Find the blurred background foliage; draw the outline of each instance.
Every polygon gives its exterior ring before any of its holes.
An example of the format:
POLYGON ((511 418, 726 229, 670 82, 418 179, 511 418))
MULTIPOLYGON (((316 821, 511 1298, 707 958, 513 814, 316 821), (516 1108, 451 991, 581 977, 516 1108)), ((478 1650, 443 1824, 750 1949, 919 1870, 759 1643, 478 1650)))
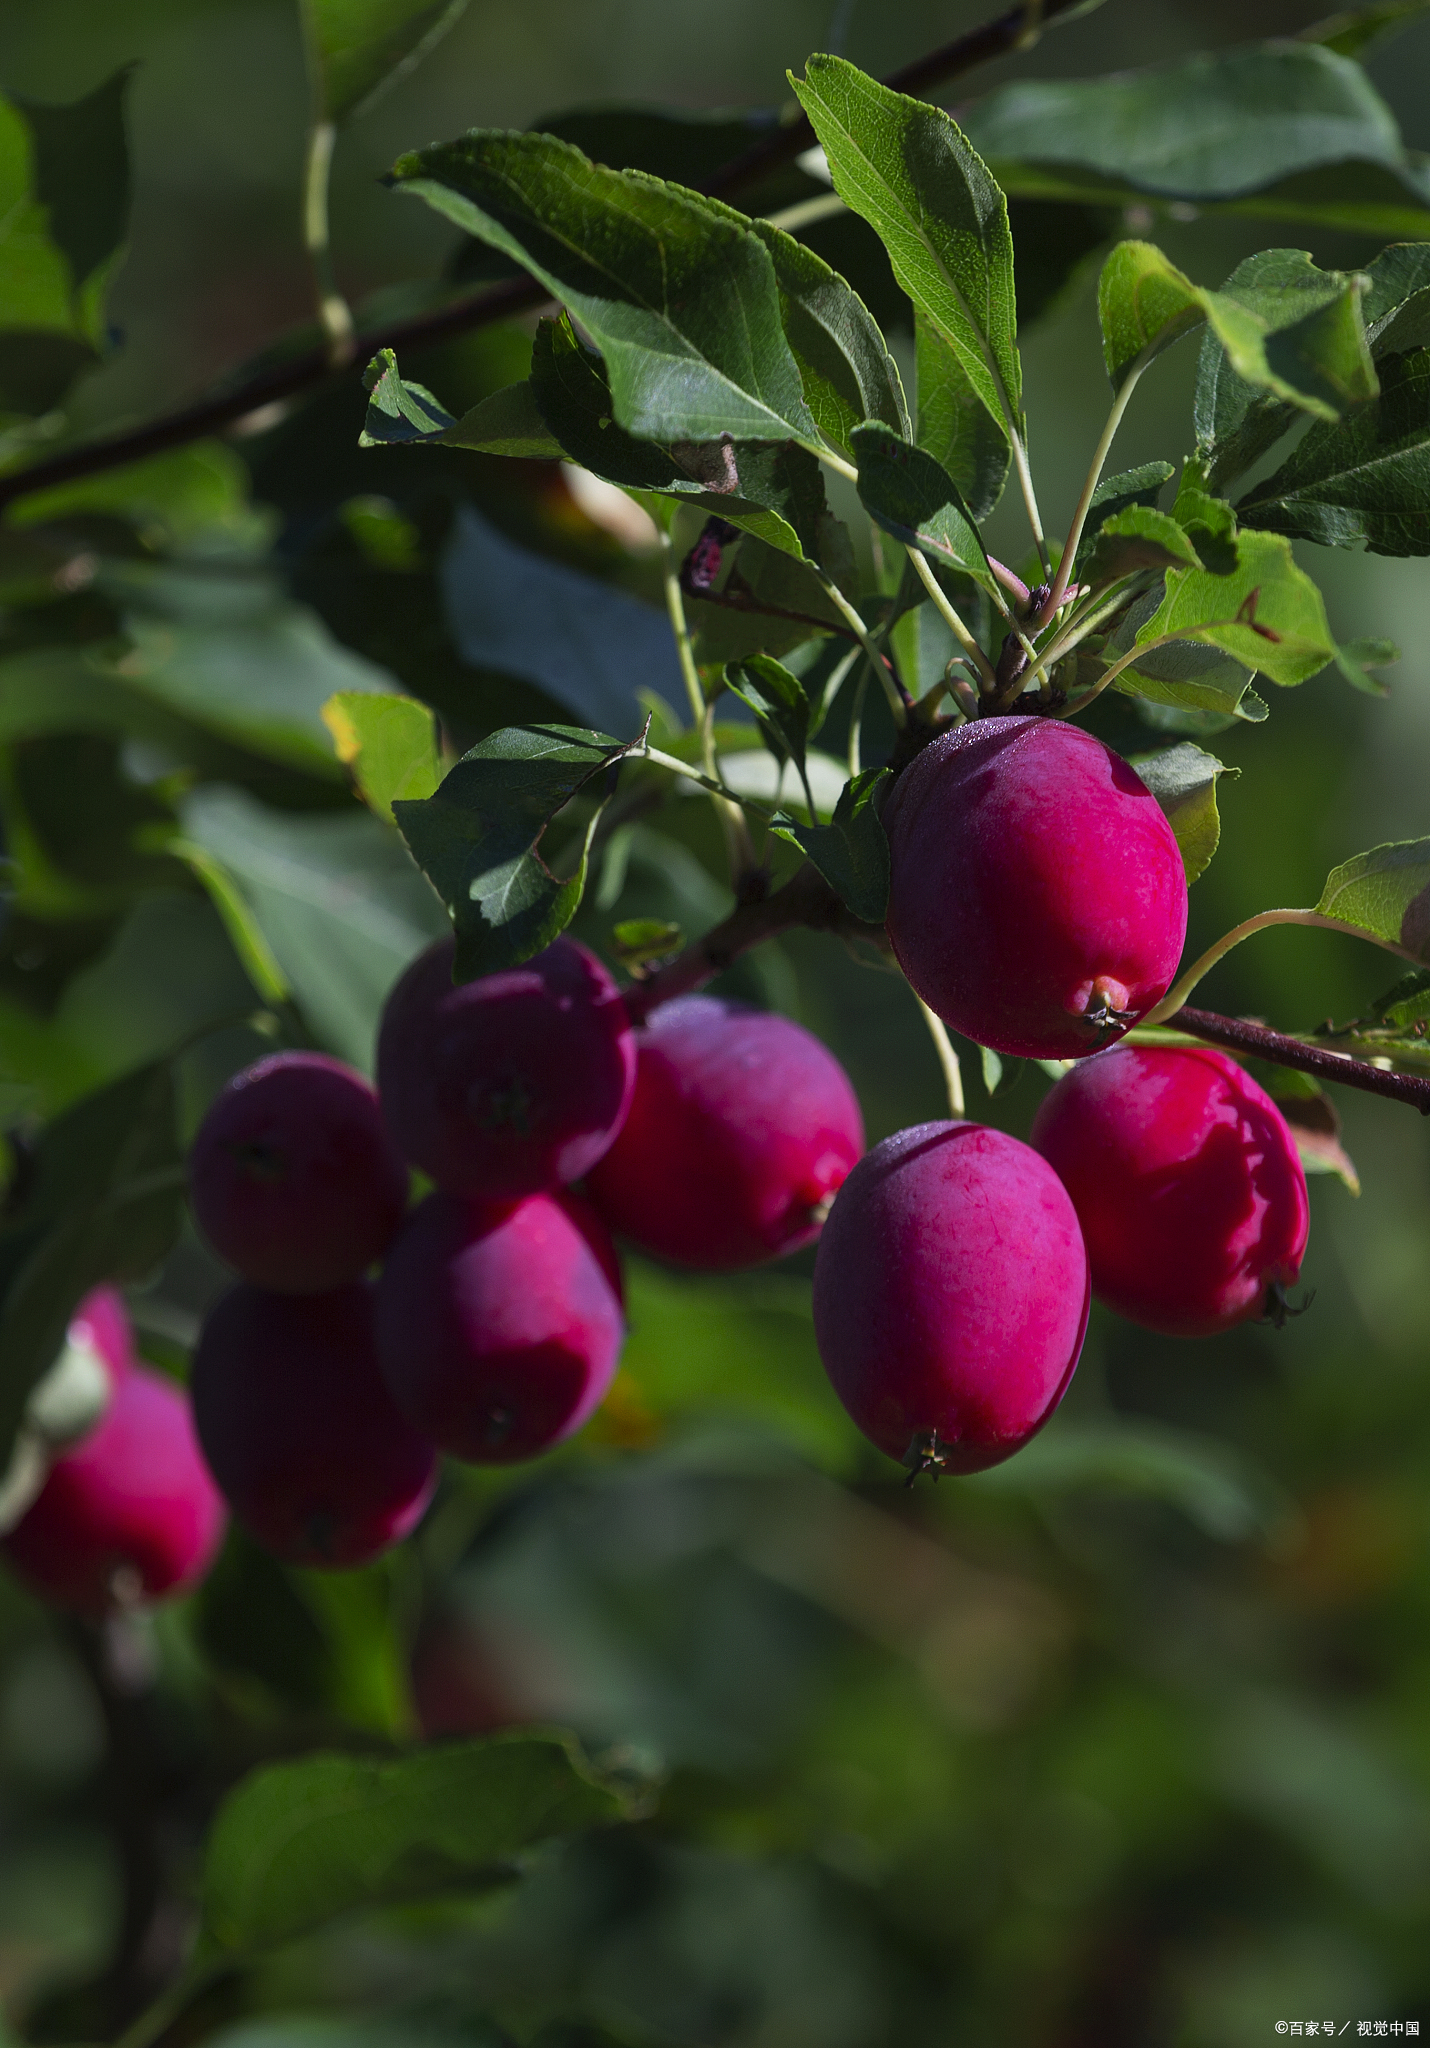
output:
MULTIPOLYGON (((182 1953, 198 1840, 217 1793, 249 1764, 319 1743, 365 1749, 540 1722, 573 1728, 603 1765, 654 1791, 650 1819, 536 1855, 518 1886, 342 1924, 213 1987, 173 2036, 244 2048, 498 2047, 879 2048, 896 2043, 1212 2048, 1267 2038, 1278 2019, 1430 2016, 1430 1130, 1407 1110, 1352 1094, 1338 1105, 1364 1192, 1314 1179, 1308 1315, 1213 1341, 1165 1342, 1099 1313, 1065 1408, 1027 1453, 983 1477, 912 1491, 848 1426, 820 1373, 809 1316, 809 1260, 720 1281, 630 1264, 630 1339, 615 1393, 579 1443, 528 1471, 451 1471, 418 1538, 380 1566, 338 1577, 284 1570, 237 1536, 199 1597, 128 1631, 101 1688, 74 1632, 0 1582, 0 1994, 18 2038, 63 2042, 105 2036, 182 1953), (132 1940, 145 1856, 168 1905, 132 1940)), ((383 992, 442 914, 389 833, 351 801, 318 710, 332 691, 404 685, 435 706, 458 744, 519 718, 567 716, 571 652, 532 609, 515 640, 470 592, 498 537, 649 603, 659 580, 554 467, 424 449, 358 450, 364 400, 353 376, 241 431, 15 509, 6 535, 0 645, 0 807, 12 866, 0 972, 0 1110, 20 1132, 153 1059, 175 1055, 184 1130, 233 1068, 302 1031, 364 1065, 383 992), (212 888, 214 862, 235 881, 295 1002, 264 1013, 212 888)), ((11 0, 0 14, 0 86, 33 102, 72 102, 132 61, 130 251, 109 295, 112 353, 74 392, 64 434, 114 427, 187 397, 311 318, 297 207, 308 102, 292 0, 11 0)), ((974 0, 472 1, 445 44, 339 138, 333 207, 337 275, 362 320, 425 303, 470 258, 450 229, 376 183, 397 152, 484 122, 524 125, 570 105, 771 106, 809 49, 835 47, 880 73, 979 19, 974 0)), ((1311 903, 1329 866, 1365 845, 1424 832, 1430 735, 1430 589, 1420 562, 1314 553, 1338 635, 1387 634, 1405 650, 1381 702, 1324 677, 1221 735, 1223 844, 1192 896, 1193 949, 1268 903, 1311 903)), ((940 1073, 903 984, 804 933, 740 962, 727 985, 808 1023, 849 1067, 874 1138, 942 1111, 940 1073)), ((1297 0, 1116 1, 967 84, 970 98, 1011 75, 1074 77, 1306 27, 1321 10, 1297 0)), ((1043 507, 1064 521, 1105 408, 1091 262, 1081 264, 1023 339, 1043 507)), ((616 917, 664 917, 701 931, 728 903, 709 807, 677 802, 614 842, 577 929, 608 956, 616 917)), ((1283 929, 1232 955, 1205 988, 1209 1003, 1294 1028, 1358 1014, 1390 977, 1372 950, 1330 933, 1283 929)), ((176 1374, 221 1274, 190 1237, 130 1298, 146 1355, 176 1374)), ((403 359, 456 412, 526 371, 530 325, 518 322, 403 359)), ((1128 221, 1210 285, 1252 249, 1302 233, 1182 208, 1128 221)), ((1118 447, 1118 467, 1186 451, 1194 353, 1181 349, 1143 384, 1118 447)), ((1411 147, 1430 147, 1430 20, 1366 55, 1411 147)), ((1044 1081, 1033 1068, 990 1105, 967 1047, 971 1112, 1025 1135, 1044 1081)), ((662 688, 662 644, 628 611, 627 682, 662 688)), ((1101 701, 1096 727, 1127 752, 1154 742, 1129 706, 1101 701)), ((1315 260, 1354 268, 1375 242, 1313 230, 1315 260)), ((1064 214, 1030 236, 1097 235, 1064 214)))

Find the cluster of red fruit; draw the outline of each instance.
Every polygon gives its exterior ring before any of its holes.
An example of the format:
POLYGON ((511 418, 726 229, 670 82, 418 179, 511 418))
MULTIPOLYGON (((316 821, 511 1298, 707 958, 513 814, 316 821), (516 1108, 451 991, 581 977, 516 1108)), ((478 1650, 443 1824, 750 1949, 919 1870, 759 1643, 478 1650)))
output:
MULTIPOLYGON (((1172 981, 1186 928, 1186 885, 1179 849, 1160 807, 1131 768, 1098 740, 1065 724, 1015 716, 961 728, 930 744, 896 784, 885 814, 893 868, 888 935, 909 980, 930 1007, 968 1036, 1009 1054, 1079 1060, 1044 1100, 1029 1145, 970 1122, 927 1123, 864 1151, 860 1110, 846 1074, 819 1041, 790 1021, 702 995, 664 1004, 635 1029, 617 986, 591 953, 564 939, 524 966, 454 988, 450 942, 423 954, 393 989, 380 1030, 377 1088, 327 1056, 292 1051, 262 1061, 227 1084, 199 1131, 190 1161, 193 1211, 211 1245, 244 1277, 208 1315, 193 1364, 193 1415, 207 1467, 242 1524, 288 1562, 344 1566, 370 1558, 413 1528, 431 1494, 436 1451, 481 1464, 529 1459, 578 1429, 606 1394, 624 1334, 622 1283, 611 1231, 661 1258, 713 1270, 759 1263, 821 1236, 814 1281, 815 1332, 834 1388, 865 1435, 905 1464, 966 1472, 1007 1458, 1048 1418, 1075 1370, 1093 1292, 1131 1319, 1168 1334, 1210 1334, 1267 1309, 1298 1273, 1309 1221, 1304 1178, 1291 1133, 1270 1099, 1232 1060, 1207 1048, 1098 1048, 1155 1005, 1172 981), (409 1213, 410 1166, 434 1187, 409 1213)), ((195 1536, 183 1570, 158 1569, 114 1537, 84 1585, 126 1566, 151 1596, 201 1570, 223 1520, 207 1476, 191 1457, 195 1536)), ((68 1589, 35 1568, 35 1528, 63 1526, 62 1457, 9 1550, 52 1593, 68 1589)), ((124 1390, 154 1379, 127 1365, 102 1432, 68 1458, 94 1461, 123 1418, 124 1390)), ((115 1443, 140 1478, 155 1455, 115 1443)))

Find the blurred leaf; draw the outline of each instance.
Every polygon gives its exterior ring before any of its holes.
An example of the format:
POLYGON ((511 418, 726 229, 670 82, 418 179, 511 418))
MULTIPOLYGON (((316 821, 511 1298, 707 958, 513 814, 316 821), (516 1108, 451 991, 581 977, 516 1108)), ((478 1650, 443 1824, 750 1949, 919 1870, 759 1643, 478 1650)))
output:
POLYGON ((1026 1060, 1015 1056, 1001 1055, 987 1047, 979 1046, 981 1079, 986 1093, 991 1101, 1009 1094, 1022 1078, 1029 1064, 1026 1060))
POLYGON ((193 792, 180 808, 185 837, 208 851, 235 878, 317 1038, 364 1072, 371 1069, 376 1021, 391 985, 416 953, 449 929, 440 905, 410 861, 397 834, 362 812, 306 814, 270 809, 239 789, 210 785, 193 792))
POLYGON ((224 927, 232 947, 257 994, 267 1003, 281 1004, 291 1000, 291 990, 255 916, 227 869, 206 849, 172 831, 156 836, 156 846, 186 865, 205 890, 224 927))
POLYGON ((1236 508, 1242 524, 1337 546, 1351 546, 1363 541, 1371 552, 1395 556, 1430 554, 1430 349, 1421 348, 1383 362, 1381 396, 1343 421, 1313 426, 1278 471, 1256 487, 1236 508))
POLYGON ((1403 976, 1372 1004, 1370 1014, 1376 1021, 1395 1028, 1408 1029, 1422 1021, 1430 1021, 1430 970, 1416 969, 1403 976))
POLYGON ((635 692, 638 683, 658 692, 668 702, 683 708, 686 700, 668 616, 611 585, 514 544, 468 505, 459 508, 442 560, 441 579, 449 630, 465 662, 529 681, 582 720, 634 735, 644 715, 635 692))
POLYGON ((400 801, 394 806, 396 821, 414 856, 449 909, 457 937, 454 977, 461 982, 529 958, 558 937, 579 906, 585 883, 585 853, 575 874, 563 881, 552 874, 536 848, 549 822, 570 799, 622 759, 632 744, 576 727, 510 727, 476 744, 448 773, 433 796, 424 802, 400 801))
POLYGON ((1316 674, 1334 658, 1335 644, 1331 637, 1320 592, 1292 558, 1289 542, 1279 536, 1252 532, 1240 535, 1236 572, 1222 576, 1195 569, 1168 571, 1164 600, 1137 633, 1137 644, 1168 634, 1207 641, 1233 659, 1287 687, 1316 674))
POLYGON ((791 761, 803 782, 806 774, 805 761, 811 710, 810 701, 802 682, 772 656, 756 655, 744 662, 729 664, 725 671, 725 685, 753 711, 762 736, 777 762, 791 761))
POLYGON ((241 532, 252 522, 246 506, 248 473, 241 459, 223 441, 203 440, 43 491, 28 494, 7 510, 6 520, 25 527, 66 521, 78 514, 111 513, 133 525, 147 545, 166 549, 202 537, 212 539, 207 529, 226 528, 241 532))
POLYGON ((300 0, 316 105, 323 119, 338 122, 363 112, 439 41, 462 13, 467 0, 300 0))
POLYGON ((1425 206, 1424 179, 1404 148, 1393 116, 1359 65, 1325 48, 1284 42, 1240 45, 1101 77, 1023 81, 1000 87, 964 115, 967 134, 1009 192, 1094 200, 1122 197, 1122 188, 1184 200, 1223 201, 1262 192, 1322 166, 1362 163, 1384 168, 1405 204, 1425 206))
POLYGON ((1271 1480, 1234 1448, 1217 1440, 1148 1421, 1090 1425, 1057 1420, 1007 1463, 963 1483, 993 1491, 1025 1491, 1033 1494, 1107 1490, 1162 1500, 1177 1508, 1208 1535, 1222 1542, 1242 1542, 1271 1533, 1286 1517, 1287 1505, 1271 1480))
POLYGON ((1430 0, 1371 0, 1371 4, 1338 12, 1300 32, 1298 40, 1319 44, 1342 56, 1356 58, 1375 41, 1411 25, 1415 18, 1425 12, 1430 0))
POLYGON ((624 1818, 622 1800, 592 1777, 569 1744, 551 1736, 512 1735, 420 1752, 390 1762, 320 1753, 255 1771, 226 1797, 211 1828, 203 1871, 201 1958, 252 1954, 298 1937, 346 1912, 419 1899, 456 1889, 485 1887, 509 1878, 511 1859, 535 1842, 624 1818))
POLYGON ((577 148, 547 136, 477 129, 455 142, 403 156, 390 176, 392 187, 420 197, 465 230, 515 259, 569 306, 606 358, 616 420, 632 434, 665 442, 709 443, 728 435, 735 439, 819 441, 782 328, 773 264, 756 232, 694 196, 650 177, 594 166, 577 148))
POLYGON ((1430 960, 1430 838, 1386 844, 1356 856, 1331 871, 1316 907, 1320 913, 1357 926, 1376 938, 1401 946, 1415 958, 1430 960))
POLYGON ((1102 519, 1097 540, 1085 563, 1079 565, 1079 579, 1094 586, 1112 583, 1141 569, 1203 566, 1191 539, 1175 518, 1150 506, 1135 503, 1102 519))
POLYGON ((29 1192, 17 1214, 0 1233, 0 1470, 4 1469, 29 1392, 57 1356, 77 1302, 96 1283, 145 1278, 176 1240, 183 1215, 185 1174, 177 1138, 172 1080, 167 1066, 160 1064, 139 1069, 80 1101, 46 1126, 38 1141, 29 1192))
POLYGON ((23 99, 15 101, 33 137, 36 197, 46 212, 49 235, 68 261, 81 328, 93 345, 102 349, 106 340, 104 317, 96 274, 106 269, 124 244, 128 230, 131 184, 125 124, 125 100, 134 65, 122 66, 88 95, 63 105, 47 105, 23 99))
POLYGON ((1353 1196, 1359 1196, 1362 1187, 1355 1167, 1341 1141, 1341 1120, 1334 1102, 1312 1077, 1278 1067, 1266 1077, 1266 1086, 1292 1133, 1304 1171, 1310 1174, 1331 1174, 1339 1177, 1353 1196))
POLYGON ((1008 203, 1014 254, 1018 330, 1022 331, 1060 307, 1084 267, 1099 248, 1114 237, 1121 222, 1113 209, 1019 198, 1008 203))
POLYGON ((345 500, 338 509, 342 524, 368 563, 384 572, 417 573, 424 567, 421 535, 417 527, 392 500, 375 494, 363 494, 345 500))
POLYGON ((512 2048, 510 2037, 491 2023, 482 2020, 446 2021, 420 2013, 385 2017, 316 2017, 308 2013, 287 2017, 276 2015, 238 2021, 207 2037, 208 2048, 512 2048))
POLYGON ((1128 756, 1128 761, 1157 799, 1172 826, 1183 860, 1188 883, 1194 882, 1206 868, 1218 847, 1220 827, 1215 788, 1219 776, 1241 774, 1188 741, 1154 753, 1128 756))
POLYGON ((786 817, 772 827, 777 835, 800 847, 855 916, 870 924, 882 924, 887 911, 889 886, 889 845, 875 804, 878 791, 888 769, 877 767, 862 771, 846 784, 829 825, 805 825, 786 817))
POLYGON ((612 930, 613 947, 617 957, 627 967, 643 966, 668 957, 678 951, 683 943, 682 929, 678 924, 659 919, 639 918, 617 923, 612 930))
POLYGON ((395 798, 426 799, 437 789, 442 771, 432 710, 412 697, 338 692, 323 705, 322 716, 329 729, 338 758, 349 768, 364 800, 385 822, 393 823, 392 803, 395 798))
POLYGON ((934 562, 970 574, 983 588, 995 587, 980 537, 954 482, 933 456, 879 427, 868 426, 857 429, 853 438, 859 468, 858 487, 861 501, 876 523, 906 545, 915 545, 934 562))
MULTIPOLYGON (((1005 440, 1021 424, 1021 366, 1017 351, 1012 239, 1004 195, 957 125, 941 110, 891 91, 839 58, 815 55, 807 61, 805 79, 791 81, 825 151, 836 189, 848 206, 875 227, 888 251, 895 275, 923 319, 957 360, 938 375, 942 440, 948 447, 954 377, 960 373, 1005 440)), ((964 436, 959 446, 979 448, 968 464, 968 482, 980 498, 992 487, 986 436, 964 436)), ((935 353, 926 338, 925 359, 935 353)))

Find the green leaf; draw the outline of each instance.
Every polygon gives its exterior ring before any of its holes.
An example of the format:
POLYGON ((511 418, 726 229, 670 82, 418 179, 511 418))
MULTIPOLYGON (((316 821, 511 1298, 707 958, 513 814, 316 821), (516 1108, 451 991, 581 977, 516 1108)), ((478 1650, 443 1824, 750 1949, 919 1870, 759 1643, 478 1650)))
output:
POLYGON ((1377 386, 1360 312, 1361 280, 1318 271, 1302 251, 1269 251, 1241 266, 1219 293, 1198 288, 1151 243, 1123 242, 1110 253, 1099 281, 1099 305, 1106 368, 1114 389, 1120 389, 1135 365, 1149 360, 1205 320, 1212 338, 1204 349, 1198 389, 1198 428, 1203 455, 1210 454, 1217 439, 1229 436, 1261 391, 1321 418, 1330 418, 1375 393, 1377 386))
POLYGON ((992 591, 995 586, 979 534, 953 480, 932 455, 877 426, 869 425, 855 431, 854 446, 859 468, 858 488, 861 501, 875 523, 907 545, 914 545, 934 561, 972 576, 981 586, 992 591))
POLYGON ((577 148, 548 136, 476 129, 461 140, 402 157, 388 180, 519 262, 569 306, 605 357, 616 420, 633 435, 669 443, 791 439, 818 446, 818 436, 783 329, 774 265, 758 233, 687 192, 653 178, 594 165, 577 148))
MULTIPOLYGON (((49 237, 68 261, 77 325, 94 347, 103 351, 107 339, 101 298, 128 235, 131 183, 126 131, 126 96, 134 65, 127 63, 82 99, 54 106, 17 98, 15 103, 30 131, 33 145, 35 198, 45 210, 49 237)), ((12 319, 7 307, 5 325, 12 319)))
POLYGON ((364 112, 441 39, 462 13, 467 0, 300 0, 316 104, 321 117, 334 123, 364 112))
POLYGON ((887 912, 889 887, 889 847, 875 799, 888 770, 879 766, 863 771, 847 783, 828 825, 806 825, 785 817, 772 826, 777 835, 800 847, 855 916, 871 924, 881 924, 887 912))
POLYGON ((1273 476, 1254 488, 1236 508, 1243 525, 1346 548, 1363 541, 1371 552, 1394 556, 1430 554, 1430 348, 1383 361, 1381 396, 1342 421, 1312 427, 1273 476))
POLYGON ((1289 542, 1274 534, 1244 533, 1239 538, 1237 570, 1224 576, 1193 569, 1168 571, 1164 599, 1137 634, 1136 645, 1166 635, 1205 641, 1247 668, 1262 673, 1285 687, 1307 680, 1334 659, 1335 651, 1319 589, 1293 561, 1289 542))
MULTIPOLYGON (((1304 251, 1269 249, 1244 260, 1229 277, 1223 291, 1267 325, 1266 360, 1315 397, 1317 391, 1329 404, 1328 418, 1376 394, 1378 382, 1370 355, 1363 278, 1318 270, 1304 251)), ((1214 329, 1202 341, 1193 418, 1209 487, 1220 489, 1261 457, 1291 426, 1297 410, 1290 391, 1266 388, 1235 361, 1214 329)))
POLYGON ((1216 797, 1216 782, 1221 775, 1239 776, 1241 769, 1229 767, 1191 742, 1183 742, 1168 748, 1129 757, 1129 762, 1155 796, 1173 828, 1182 855, 1188 883, 1192 883, 1205 871, 1218 846, 1220 823, 1216 797))
POLYGON ((180 812, 185 839, 205 849, 235 881, 317 1039, 364 1072, 371 1069, 377 1021, 391 984, 418 952, 449 929, 440 904, 412 864, 394 830, 354 807, 339 813, 297 813, 270 808, 239 789, 206 784, 184 800, 180 812))
POLYGON ((1408 194, 1420 195, 1393 116, 1359 65, 1322 47, 1281 42, 1243 45, 1098 77, 1023 81, 1000 88, 971 108, 964 121, 968 136, 1009 191, 1042 193, 1049 183, 1019 175, 1022 166, 1047 165, 1094 174, 1079 184, 1077 196, 1091 199, 1124 184, 1142 193, 1206 202, 1253 194, 1318 167, 1358 162, 1380 165, 1398 175, 1408 194))
POLYGON ((1010 1093, 1022 1078, 1029 1063, 1021 1058, 999 1054, 990 1048, 980 1046, 980 1075, 986 1093, 990 1100, 1000 1099, 1010 1093))
POLYGON ((136 1280, 148 1275, 176 1241, 183 1217, 185 1176, 176 1128, 174 1094, 169 1068, 163 1063, 139 1069, 78 1102, 46 1126, 37 1143, 29 1192, 17 1214, 0 1235, 0 1470, 4 1469, 30 1391, 55 1360, 77 1301, 98 1282, 136 1280))
POLYGON ((1400 659, 1400 650, 1394 642, 1376 637, 1362 637, 1337 646, 1334 663, 1352 687, 1365 694, 1382 699, 1389 694, 1389 686, 1370 674, 1370 669, 1392 664, 1400 659))
POLYGON ((504 387, 486 397, 441 434, 431 437, 443 444, 520 459, 559 459, 565 450, 544 419, 531 379, 504 387))
POLYGON ((878 420, 899 434, 908 434, 909 420, 900 376, 872 314, 846 281, 811 249, 767 221, 751 223, 772 255, 785 333, 801 373, 805 397, 820 431, 833 446, 848 454, 852 430, 865 420, 878 420))
POLYGON ((1322 914, 1359 927, 1375 938, 1398 945, 1415 958, 1430 961, 1430 838, 1382 845, 1358 855, 1333 870, 1314 909, 1322 914))
POLYGON ((914 317, 918 414, 914 439, 940 462, 957 485, 973 518, 984 518, 994 509, 1003 491, 1012 460, 1011 446, 1003 424, 991 415, 965 373, 960 358, 918 308, 914 317))
POLYGON ((1104 478, 1098 485, 1091 500, 1079 550, 1079 559, 1089 552, 1104 520, 1133 506, 1144 506, 1154 509, 1163 487, 1174 473, 1174 464, 1158 461, 1104 478))
POLYGON ((593 780, 621 760, 634 743, 563 725, 507 728, 476 744, 450 771, 432 797, 423 802, 400 801, 393 806, 397 823, 415 859, 450 910, 456 934, 455 978, 462 982, 533 957, 559 935, 579 907, 585 879, 585 856, 575 874, 563 881, 554 876, 535 849, 552 816, 593 780))
POLYGON ((1201 560, 1188 534, 1174 517, 1144 504, 1132 504, 1102 520, 1097 540, 1084 565, 1079 567, 1079 580, 1094 586, 1108 584, 1142 569, 1176 567, 1202 568, 1201 560))
POLYGON ((615 1793, 595 1779, 570 1745, 557 1737, 514 1734, 442 1747, 389 1760, 319 1753, 256 1770, 226 1797, 210 1830, 202 1879, 201 1962, 261 1952, 310 1932, 346 1912, 401 1903, 506 1880, 513 1858, 538 1841, 620 1820, 629 1810, 615 1793))
POLYGON ((850 208, 870 222, 887 248, 896 278, 925 320, 953 353, 962 375, 1005 439, 1021 429, 1021 367, 1017 351, 1012 239, 1004 194, 957 125, 943 111, 885 88, 840 58, 813 56, 794 88, 825 151, 835 188, 850 208))
POLYGON ((1372 355, 1377 358, 1430 343, 1430 242, 1404 242, 1386 248, 1364 268, 1368 281, 1363 308, 1372 355))
POLYGON ((1370 1014, 1375 1021, 1391 1028, 1408 1031, 1417 1023, 1430 1021, 1430 970, 1412 969, 1372 1003, 1370 1014))
POLYGON ((1212 494, 1204 465, 1196 458, 1189 458, 1184 464, 1172 513, 1196 544, 1206 567, 1218 574, 1231 574, 1236 566, 1237 519, 1232 506, 1224 499, 1212 494))
POLYGON ((1304 1171, 1309 1174, 1331 1174, 1339 1177, 1352 1195, 1358 1196, 1361 1190, 1358 1172, 1341 1142, 1341 1121, 1333 1100, 1311 1076, 1287 1068, 1267 1066, 1261 1077, 1292 1134, 1304 1171))
POLYGON ((810 700, 801 681, 778 661, 766 655, 754 655, 743 662, 731 663, 725 670, 725 685, 753 711, 762 736, 778 763, 792 762, 803 781, 811 712, 810 700))
POLYGON ((402 379, 393 349, 384 347, 368 364, 362 379, 369 396, 367 416, 358 444, 365 448, 442 439, 457 423, 425 386, 402 379))
POLYGON ((352 774, 364 801, 386 822, 393 823, 392 802, 396 798, 421 800, 431 796, 441 780, 441 765, 432 710, 412 697, 341 692, 328 699, 322 708, 323 719, 332 734, 335 753, 352 774))

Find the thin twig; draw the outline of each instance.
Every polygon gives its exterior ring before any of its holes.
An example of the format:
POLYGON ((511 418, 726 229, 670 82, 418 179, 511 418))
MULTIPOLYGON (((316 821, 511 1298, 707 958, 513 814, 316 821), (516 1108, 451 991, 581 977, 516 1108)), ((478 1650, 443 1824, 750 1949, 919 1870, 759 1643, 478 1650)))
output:
POLYGON ((1185 1007, 1176 1013, 1174 1028, 1217 1045, 1308 1073, 1319 1079, 1353 1087, 1413 1106, 1430 1116, 1430 1080, 1403 1075, 1348 1055, 1315 1047, 1251 1021, 1185 1007))
MULTIPOLYGON (((327 346, 319 346, 225 386, 203 398, 131 428, 65 450, 0 479, 0 509, 21 497, 109 470, 223 430, 273 404, 282 402, 335 377, 327 346)), ((364 363, 382 348, 417 351, 540 306, 548 301, 545 287, 524 276, 507 280, 432 311, 363 331, 354 341, 354 360, 364 363)), ((917 96, 1019 47, 1027 27, 1027 8, 1019 4, 994 20, 948 42, 889 75, 883 82, 892 89, 917 96)), ((718 169, 701 189, 712 196, 729 197, 801 154, 816 138, 802 113, 778 126, 718 169)), ((1079 5, 1080 0, 1045 0, 1041 16, 1045 25, 1079 5)))

